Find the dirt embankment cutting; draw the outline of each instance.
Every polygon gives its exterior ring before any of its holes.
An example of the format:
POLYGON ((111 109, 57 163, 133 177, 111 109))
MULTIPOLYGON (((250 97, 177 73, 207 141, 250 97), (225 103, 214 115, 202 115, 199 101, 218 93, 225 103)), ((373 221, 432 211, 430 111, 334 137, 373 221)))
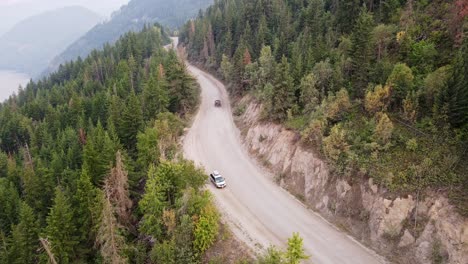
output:
POLYGON ((349 180, 333 177, 328 166, 318 153, 301 145, 299 135, 279 125, 259 122, 261 106, 248 98, 244 98, 241 102, 235 104, 246 111, 237 118, 245 147, 253 155, 274 174, 274 180, 314 210, 365 244, 397 263, 449 263, 466 264, 468 259, 468 221, 457 213, 445 197, 435 194, 427 196, 419 202, 410 195, 403 197, 392 197, 386 190, 375 185, 371 180, 357 175, 355 179, 349 180))

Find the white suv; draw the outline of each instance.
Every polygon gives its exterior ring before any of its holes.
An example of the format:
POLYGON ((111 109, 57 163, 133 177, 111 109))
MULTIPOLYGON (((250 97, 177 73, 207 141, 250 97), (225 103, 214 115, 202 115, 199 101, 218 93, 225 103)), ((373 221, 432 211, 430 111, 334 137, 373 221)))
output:
POLYGON ((210 174, 210 181, 218 188, 224 188, 226 187, 226 183, 225 180, 218 171, 214 170, 213 173, 210 174))

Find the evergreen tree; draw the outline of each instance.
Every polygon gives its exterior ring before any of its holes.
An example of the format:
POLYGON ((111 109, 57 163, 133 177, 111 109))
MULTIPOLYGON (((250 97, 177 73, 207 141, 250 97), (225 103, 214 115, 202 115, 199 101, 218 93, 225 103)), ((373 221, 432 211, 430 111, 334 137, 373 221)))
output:
POLYGON ((119 136, 124 146, 128 149, 131 156, 136 158, 136 150, 137 136, 141 129, 143 125, 143 119, 142 110, 141 106, 140 101, 134 92, 131 92, 126 102, 124 110, 121 117, 121 126, 118 131, 120 136, 119 136))
MULTIPOLYGON (((108 121, 107 120, 108 125, 108 129, 110 128, 109 126, 111 123, 114 127, 116 132, 120 130, 122 120, 121 119, 122 112, 124 109, 123 104, 124 106, 124 101, 115 94, 113 94, 110 99, 110 104, 109 108, 108 121)), ((120 136, 120 133, 117 133, 118 136, 120 136)), ((114 86, 114 91, 116 88, 116 86, 114 86)), ((113 92, 116 93, 116 91, 113 92)))
POLYGON ((8 157, 5 152, 0 151, 0 175, 5 176, 7 175, 8 157))
POLYGON ((115 91, 118 96, 122 98, 126 98, 129 93, 129 91, 133 91, 133 81, 130 77, 132 76, 131 70, 126 60, 122 60, 118 63, 116 72, 117 76, 116 80, 118 80, 115 91))
POLYGON ((264 46, 269 45, 271 36, 270 35, 270 30, 269 30, 266 17, 262 15, 259 21, 256 37, 256 47, 257 53, 264 46))
POLYGON ((327 59, 326 61, 321 61, 315 64, 312 70, 313 74, 316 76, 317 80, 317 88, 319 89, 321 98, 325 98, 335 87, 333 87, 333 78, 334 72, 330 63, 327 59))
POLYGON ((176 61, 172 69, 168 69, 167 74, 167 79, 169 83, 170 89, 170 108, 171 112, 178 113, 184 115, 194 108, 197 105, 198 101, 197 91, 195 81, 192 77, 188 75, 184 64, 176 61))
POLYGON ((317 80, 316 76, 312 73, 303 78, 301 81, 300 87, 301 91, 301 103, 303 104, 304 110, 305 113, 309 113, 315 110, 315 109, 319 104, 320 100, 320 96, 319 91, 316 86, 317 84, 317 80))
POLYGON ((292 237, 288 239, 288 247, 286 253, 286 262, 289 264, 299 264, 302 260, 306 260, 310 257, 306 255, 303 246, 303 240, 299 235, 298 233, 293 233, 292 237))
POLYGON ((160 156, 158 138, 158 130, 154 127, 147 127, 144 132, 139 134, 137 138, 138 142, 137 141, 138 157, 138 164, 143 172, 147 173, 148 166, 152 164, 157 165, 159 161, 160 156))
POLYGON ((276 66, 274 58, 272 54, 271 47, 269 46, 263 46, 262 49, 260 53, 259 62, 259 81, 260 89, 264 89, 263 88, 268 82, 272 82, 272 79, 275 72, 275 68, 276 66))
POLYGON ((165 86, 163 80, 156 79, 154 76, 151 76, 148 81, 144 88, 143 93, 143 105, 145 120, 149 120, 153 119, 160 113, 166 111, 169 106, 169 96, 165 86))
POLYGON ((56 184, 53 173, 48 169, 43 167, 39 161, 34 170, 30 167, 24 169, 22 177, 23 179, 24 196, 24 200, 33 208, 38 215, 39 221, 43 222, 46 216, 51 205, 51 202, 53 198, 53 191, 56 184))
POLYGON ((356 19, 358 19, 359 9, 361 2, 360 0, 343 0, 336 3, 338 4, 337 17, 337 25, 338 29, 346 33, 349 33, 353 28, 356 22, 356 19))
POLYGON ((235 85, 232 92, 235 94, 242 94, 243 90, 242 80, 243 78, 245 69, 244 58, 245 51, 247 50, 247 47, 243 39, 241 39, 233 57, 233 74, 232 78, 235 85))
POLYGON ((224 78, 226 81, 230 81, 232 80, 233 70, 233 66, 229 58, 225 55, 223 55, 220 67, 224 78))
POLYGON ((77 224, 78 236, 80 241, 80 245, 79 250, 82 251, 80 255, 88 254, 92 247, 94 240, 95 233, 93 228, 96 224, 96 219, 94 219, 93 214, 94 204, 96 200, 97 190, 93 185, 90 177, 87 171, 83 170, 81 174, 80 178, 77 183, 77 190, 74 198, 77 204, 76 209, 76 213, 75 220, 77 224))
POLYGON ((18 212, 20 208, 20 198, 18 193, 15 187, 8 179, 4 178, 0 178, 0 204, 2 209, 0 211, 0 231, 1 231, 7 234, 10 232, 11 225, 17 223, 17 218, 18 212))
POLYGON ((97 126, 92 131, 92 132, 88 138, 83 152, 83 160, 84 162, 83 167, 87 172, 95 185, 102 185, 104 178, 108 173, 113 163, 115 152, 116 145, 111 139, 108 133, 105 131, 100 122, 98 122, 97 126))
POLYGON ((194 231, 194 227, 193 222, 189 215, 183 215, 180 221, 180 225, 176 228, 174 236, 175 244, 175 255, 176 263, 191 263, 195 262, 195 253, 193 249, 193 243, 194 237, 193 233, 194 231))
POLYGON ((175 264, 176 264, 175 259, 175 251, 176 249, 173 240, 165 240, 161 242, 157 242, 154 246, 151 253, 151 260, 156 263, 175 264))
POLYGON ((231 57, 233 52, 233 42, 231 30, 228 28, 226 32, 224 43, 224 51, 223 53, 227 55, 229 57, 231 57))
POLYGON ((378 61, 379 61, 387 55, 387 47, 390 43, 395 30, 395 27, 394 27, 390 25, 380 24, 374 28, 372 32, 372 37, 375 47, 376 45, 376 50, 377 54, 376 56, 378 61))
POLYGON ((271 99, 271 118, 278 121, 282 121, 286 119, 287 115, 287 111, 293 107, 295 98, 295 93, 293 80, 290 74, 290 66, 285 56, 283 58, 280 64, 278 64, 276 71, 276 76, 274 82, 274 93, 271 99))
POLYGON ((457 55, 453 68, 452 76, 449 80, 446 87, 442 91, 439 96, 437 106, 440 112, 446 112, 450 123, 455 127, 462 127, 468 123, 468 37, 465 38, 463 45, 457 55))
POLYGON ((364 90, 367 85, 370 67, 372 46, 371 44, 373 24, 373 17, 364 6, 361 10, 355 26, 353 30, 352 39, 353 46, 352 47, 353 75, 353 82, 354 90, 355 94, 362 97, 364 94, 364 90))
POLYGON ((39 247, 39 239, 38 235, 39 227, 33 211, 31 207, 26 204, 27 203, 22 202, 20 207, 19 214, 19 224, 13 227, 12 238, 12 243, 10 253, 10 258, 14 264, 35 263, 37 256, 36 252, 39 247))
POLYGON ((47 218, 47 226, 45 230, 46 235, 52 247, 52 252, 59 263, 71 263, 75 259, 76 247, 79 243, 79 238, 76 237, 77 229, 74 223, 74 216, 71 203, 64 192, 60 187, 56 187, 55 194, 54 203, 47 218))
POLYGON ((8 244, 8 238, 1 230, 0 233, 0 263, 9 263, 13 262, 13 261, 9 259, 8 244))
POLYGON ((159 237, 162 232, 162 223, 161 218, 163 210, 166 204, 164 193, 164 187, 159 179, 158 172, 154 165, 150 165, 148 173, 148 179, 145 188, 145 192, 143 196, 138 205, 139 209, 143 215, 142 220, 140 224, 140 232, 155 237, 159 237))
POLYGON ((219 219, 219 216, 216 210, 212 204, 208 204, 202 211, 198 221, 195 227, 194 234, 194 246, 199 253, 205 252, 214 242, 218 233, 218 229, 219 227, 218 223, 219 219))

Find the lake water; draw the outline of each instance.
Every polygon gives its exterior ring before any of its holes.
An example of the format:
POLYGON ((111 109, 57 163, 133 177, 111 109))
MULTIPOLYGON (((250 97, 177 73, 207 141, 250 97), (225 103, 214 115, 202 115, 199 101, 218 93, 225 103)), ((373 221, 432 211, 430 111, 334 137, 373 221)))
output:
POLYGON ((9 96, 18 91, 18 88, 20 84, 23 88, 28 83, 30 79, 28 75, 15 72, 11 71, 1 71, 0 69, 0 102, 2 102, 9 98, 9 96))

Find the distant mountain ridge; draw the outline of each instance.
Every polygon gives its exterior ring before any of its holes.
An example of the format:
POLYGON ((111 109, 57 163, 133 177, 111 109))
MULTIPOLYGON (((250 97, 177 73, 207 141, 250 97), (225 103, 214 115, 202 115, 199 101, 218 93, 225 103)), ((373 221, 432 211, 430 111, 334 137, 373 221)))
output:
POLYGON ((17 24, 9 31, 0 37, 0 69, 17 71, 26 73, 32 76, 39 74, 50 62, 54 57, 100 21, 102 17, 86 8, 78 6, 71 6, 45 12, 40 14, 26 19, 17 24))
POLYGON ((199 10, 204 9, 213 3, 213 0, 131 0, 128 5, 122 7, 112 15, 111 19, 94 27, 85 35, 72 44, 62 53, 53 60, 46 71, 42 75, 52 72, 57 69, 59 65, 75 59, 79 56, 84 57, 88 55, 92 50, 101 48, 106 43, 112 43, 119 39, 121 35, 129 31, 138 31, 142 29, 145 24, 158 23, 165 27, 176 28, 182 25, 188 19, 195 16, 199 10))

